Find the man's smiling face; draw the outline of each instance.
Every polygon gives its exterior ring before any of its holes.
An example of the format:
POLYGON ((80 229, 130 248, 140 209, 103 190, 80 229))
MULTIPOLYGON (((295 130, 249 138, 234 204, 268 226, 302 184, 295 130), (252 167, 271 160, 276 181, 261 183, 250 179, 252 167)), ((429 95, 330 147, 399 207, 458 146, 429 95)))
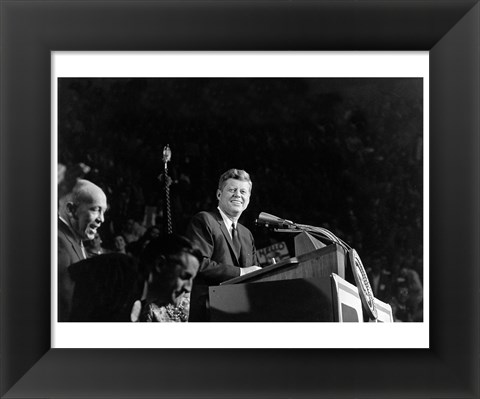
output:
POLYGON ((82 201, 72 209, 71 218, 71 224, 75 232, 76 232, 80 239, 85 240, 92 240, 97 232, 97 230, 104 221, 104 214, 107 209, 107 202, 105 194, 100 189, 92 188, 82 196, 82 201))
POLYGON ((247 207, 249 203, 251 191, 251 187, 249 182, 230 178, 225 183, 222 190, 218 189, 217 194, 220 209, 228 216, 234 218, 238 218, 247 207))

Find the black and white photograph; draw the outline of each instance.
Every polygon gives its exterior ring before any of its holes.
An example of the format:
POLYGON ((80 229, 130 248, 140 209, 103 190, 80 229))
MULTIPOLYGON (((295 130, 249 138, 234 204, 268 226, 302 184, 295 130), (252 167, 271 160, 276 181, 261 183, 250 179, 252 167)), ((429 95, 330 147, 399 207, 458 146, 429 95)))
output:
POLYGON ((58 275, 58 323, 110 322, 233 323, 237 322, 288 323, 424 323, 424 129, 425 77, 419 72, 418 76, 395 77, 59 77, 57 83, 58 275))

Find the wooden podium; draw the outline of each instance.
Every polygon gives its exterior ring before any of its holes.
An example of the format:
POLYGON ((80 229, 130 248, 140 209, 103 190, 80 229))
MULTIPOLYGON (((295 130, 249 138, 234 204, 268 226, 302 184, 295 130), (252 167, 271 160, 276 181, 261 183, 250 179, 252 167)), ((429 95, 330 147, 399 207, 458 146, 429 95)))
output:
POLYGON ((220 285, 208 287, 208 315, 210 321, 217 322, 362 322, 366 321, 393 322, 392 310, 389 305, 374 298, 378 313, 377 320, 370 320, 362 307, 362 303, 358 287, 346 280, 348 255, 343 247, 337 244, 326 245, 304 231, 295 237, 295 250, 296 256, 254 272, 224 282, 220 285))
POLYGON ((332 244, 327 246, 307 233, 300 233, 295 239, 295 248, 296 256, 252 273, 229 280, 218 286, 209 287, 209 313, 211 321, 336 321, 337 317, 334 308, 336 304, 332 274, 344 280, 346 268, 346 252, 340 245, 332 244))

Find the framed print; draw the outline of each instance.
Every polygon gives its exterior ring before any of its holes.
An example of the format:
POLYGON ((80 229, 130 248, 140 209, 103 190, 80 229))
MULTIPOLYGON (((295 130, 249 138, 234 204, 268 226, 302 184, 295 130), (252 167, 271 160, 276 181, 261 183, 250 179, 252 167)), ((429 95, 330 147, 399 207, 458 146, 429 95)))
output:
MULTIPOLYGON (((2 2, 1 135, 1 396, 7 398, 30 397, 295 397, 478 397, 478 291, 479 117, 479 1, 425 2, 421 1, 269 2, 138 2, 112 1, 2 2), (59 337, 51 316, 52 202, 54 195, 52 158, 57 155, 51 145, 51 126, 58 120, 51 107, 51 83, 56 78, 52 53, 111 52, 136 52, 215 52, 292 53, 345 52, 358 55, 363 52, 428 52, 428 128, 429 132, 428 243, 428 346, 420 348, 370 349, 362 344, 362 334, 349 334, 350 346, 332 349, 307 348, 281 349, 255 345, 255 334, 250 331, 231 338, 250 342, 240 348, 201 348, 191 343, 206 334, 184 334, 182 343, 155 349, 109 349, 87 345, 77 350, 53 345, 59 337)), ((300 340, 298 331, 284 336, 285 340, 300 340)), ((222 334, 220 326, 211 334, 222 334)), ((318 331, 318 340, 327 339, 318 331)), ((110 64, 112 71, 121 66, 110 64)))

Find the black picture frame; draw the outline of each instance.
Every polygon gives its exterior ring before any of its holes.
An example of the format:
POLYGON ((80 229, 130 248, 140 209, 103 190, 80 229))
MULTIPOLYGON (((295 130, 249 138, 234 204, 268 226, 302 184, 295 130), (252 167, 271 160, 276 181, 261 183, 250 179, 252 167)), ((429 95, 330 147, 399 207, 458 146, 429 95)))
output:
MULTIPOLYGON (((5 398, 34 397, 278 397, 441 397, 479 398, 479 250, 479 81, 480 7, 477 0, 465 1, 368 0, 348 1, 227 1, 223 2, 193 1, 1 1, 1 220, 0 241, 1 271, 1 395, 5 398), (118 350, 50 349, 51 162, 50 51, 138 51, 157 50, 304 51, 417 50, 430 52, 430 314, 431 348, 423 350, 314 350, 194 349, 118 350)), ((232 339, 256 339, 252 337, 232 337, 232 339)))

